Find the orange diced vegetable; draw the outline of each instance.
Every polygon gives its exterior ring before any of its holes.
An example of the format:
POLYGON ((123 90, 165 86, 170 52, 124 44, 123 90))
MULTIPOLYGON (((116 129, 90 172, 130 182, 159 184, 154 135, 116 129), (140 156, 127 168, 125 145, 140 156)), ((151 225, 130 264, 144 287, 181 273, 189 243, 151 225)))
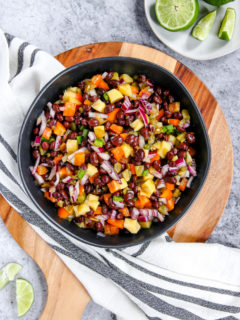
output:
POLYGON ((73 172, 68 169, 67 167, 64 167, 59 170, 59 174, 60 178, 63 178, 64 177, 73 175, 73 172))
POLYGON ((131 89, 133 94, 137 94, 139 91, 137 87, 135 86, 131 86, 131 89))
POLYGON ((60 156, 56 156, 54 159, 54 163, 57 164, 59 163, 63 156, 64 155, 58 155, 60 156))
POLYGON ((113 154, 115 159, 119 162, 122 158, 124 156, 124 152, 122 148, 121 147, 117 147, 111 150, 111 151, 113 154))
POLYGON ((48 171, 48 169, 44 166, 39 165, 37 168, 37 170, 36 170, 39 175, 43 175, 47 173, 48 171))
POLYGON ((167 201, 167 207, 169 211, 173 210, 175 205, 174 199, 172 198, 168 200, 167 201))
POLYGON ((99 85, 98 87, 105 90, 109 90, 109 87, 107 83, 103 80, 102 80, 99 85))
POLYGON ((70 215, 68 211, 64 208, 62 207, 63 208, 59 208, 58 211, 58 216, 61 218, 66 218, 70 215))
POLYGON ((48 127, 46 127, 43 132, 42 137, 43 137, 48 140, 49 140, 52 134, 52 129, 51 129, 48 127))
POLYGON ((111 182, 107 184, 108 187, 110 192, 113 193, 119 190, 121 190, 121 184, 115 180, 112 180, 111 182))
POLYGON ((118 112, 120 109, 121 108, 115 108, 112 112, 108 113, 108 116, 107 121, 109 121, 113 123, 115 122, 116 118, 116 116, 118 112))
POLYGON ((70 117, 75 115, 76 108, 76 104, 75 103, 67 102, 65 104, 65 108, 63 112, 63 116, 70 116, 70 117))
POLYGON ((160 196, 162 198, 166 198, 168 200, 172 198, 172 191, 167 189, 166 188, 160 196))
POLYGON ((160 158, 159 154, 157 154, 152 158, 150 159, 150 163, 154 163, 152 162, 156 161, 160 160, 160 158))
POLYGON ((66 148, 66 143, 65 142, 61 144, 59 148, 59 149, 61 152, 65 152, 66 148))
POLYGON ((173 189, 174 191, 175 185, 174 184, 166 182, 165 185, 166 183, 166 187, 167 189, 172 191, 173 189))
POLYGON ((63 136, 66 131, 66 128, 59 122, 57 122, 55 126, 53 131, 55 132, 53 133, 59 136, 63 136))
POLYGON ((92 103, 87 99, 84 100, 84 105, 90 105, 92 103))
POLYGON ((74 156, 74 165, 79 166, 80 166, 85 163, 85 153, 81 152, 80 153, 76 153, 74 156))
POLYGON ((119 209, 119 212, 123 214, 124 217, 126 217, 130 216, 129 209, 126 207, 119 209))
POLYGON ((110 89, 109 88, 108 84, 105 82, 100 74, 93 76, 91 80, 94 85, 99 88, 106 90, 110 89))
POLYGON ((112 235, 119 234, 119 228, 116 227, 106 223, 104 226, 104 233, 107 235, 112 235))
POLYGON ((128 135, 127 133, 121 133, 120 135, 124 141, 125 141, 128 135))
POLYGON ((115 124, 112 124, 110 127, 111 130, 117 134, 120 135, 123 130, 123 127, 115 124))
POLYGON ((89 179, 90 183, 94 184, 92 183, 94 183, 94 179, 98 176, 99 176, 99 172, 97 172, 97 173, 90 177, 89 175, 89 179))
POLYGON ((132 174, 136 174, 135 166, 133 164, 129 164, 129 167, 132 174))
POLYGON ((83 101, 83 96, 79 93, 76 94, 76 99, 82 103, 83 101))
POLYGON ((178 126, 178 125, 180 121, 179 119, 168 119, 168 123, 174 125, 174 126, 178 126))
POLYGON ((120 229, 123 229, 124 227, 124 220, 122 219, 123 220, 113 219, 108 219, 107 222, 111 225, 116 227, 120 229))
POLYGON ((150 207, 151 205, 151 201, 145 196, 141 196, 143 195, 138 194, 138 200, 135 202, 135 206, 140 209, 142 209, 146 207, 150 207))
POLYGON ((193 157, 194 155, 195 157, 196 152, 194 148, 190 147, 188 149, 189 154, 193 157))
POLYGON ((164 116, 164 111, 162 108, 159 112, 159 113, 156 118, 157 122, 158 121, 164 116))
POLYGON ((188 180, 187 178, 183 178, 180 183, 179 188, 181 191, 184 191, 186 188, 188 180))
POLYGON ((100 206, 98 206, 96 210, 95 210, 93 214, 96 215, 101 215, 102 213, 102 207, 100 206))
POLYGON ((109 198, 111 197, 111 193, 107 193, 109 194, 104 194, 103 198, 104 197, 105 204, 106 203, 108 205, 109 198))
POLYGON ((79 186, 79 194, 80 196, 84 194, 84 186, 80 185, 79 186))
POLYGON ((57 199, 53 198, 55 197, 50 196, 50 193, 48 192, 44 192, 44 196, 49 200, 54 203, 57 202, 57 199))
POLYGON ((149 98, 151 94, 147 89, 142 89, 139 94, 139 97, 142 97, 143 94, 148 96, 149 98))

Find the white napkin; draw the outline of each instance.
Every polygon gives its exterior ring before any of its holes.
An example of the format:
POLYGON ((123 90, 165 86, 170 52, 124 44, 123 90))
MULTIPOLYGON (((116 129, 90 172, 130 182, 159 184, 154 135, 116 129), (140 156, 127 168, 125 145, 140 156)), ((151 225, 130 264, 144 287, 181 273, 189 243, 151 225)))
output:
POLYGON ((47 241, 86 288, 94 301, 108 309, 123 319, 135 320, 154 319, 195 319, 240 319, 240 250, 216 244, 183 244, 171 242, 167 236, 160 237, 150 242, 130 248, 119 250, 112 249, 108 250, 97 248, 84 244, 72 238, 50 223, 34 205, 26 195, 21 184, 17 167, 16 158, 18 135, 24 117, 33 99, 46 82, 63 69, 63 66, 48 54, 21 40, 4 33, 0 29, 0 167, 0 191, 6 199, 32 226, 46 242, 47 241))

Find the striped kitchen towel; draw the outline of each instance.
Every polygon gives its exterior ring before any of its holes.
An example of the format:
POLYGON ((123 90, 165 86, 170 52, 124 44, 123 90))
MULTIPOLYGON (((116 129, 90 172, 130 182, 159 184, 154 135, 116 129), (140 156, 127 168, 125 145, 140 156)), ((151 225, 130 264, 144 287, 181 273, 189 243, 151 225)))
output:
POLYGON ((0 191, 5 198, 31 225, 38 234, 51 246, 87 289, 94 301, 115 313, 119 318, 132 320, 157 319, 171 320, 176 319, 194 320, 201 319, 240 319, 240 249, 230 248, 216 244, 186 244, 174 243, 165 236, 144 244, 120 250, 96 248, 80 242, 72 238, 50 223, 28 198, 21 184, 17 167, 16 156, 19 131, 25 115, 33 99, 46 82, 63 69, 63 66, 48 54, 21 40, 4 33, 0 29, 0 157, 0 191))

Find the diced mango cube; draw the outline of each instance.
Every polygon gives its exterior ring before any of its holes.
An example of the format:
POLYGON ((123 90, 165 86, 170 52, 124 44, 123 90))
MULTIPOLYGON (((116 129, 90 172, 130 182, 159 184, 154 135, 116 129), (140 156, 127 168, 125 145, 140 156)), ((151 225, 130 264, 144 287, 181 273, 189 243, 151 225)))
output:
POLYGON ((124 223, 124 228, 126 228, 130 233, 135 234, 141 229, 141 227, 137 220, 129 218, 125 218, 124 223))
POLYGON ((69 154, 73 153, 78 150, 78 144, 77 140, 74 140, 68 139, 66 143, 67 154, 69 154))
POLYGON ((120 79, 122 79, 127 83, 129 84, 133 82, 133 78, 131 77, 127 74, 122 74, 120 77, 120 79))
POLYGON ((88 194, 86 199, 90 201, 98 201, 99 200, 99 196, 92 194, 88 194))
POLYGON ((128 182, 130 180, 131 176, 131 172, 127 169, 125 169, 122 173, 124 179, 128 182))
POLYGON ((90 211, 90 208, 87 204, 83 203, 82 204, 78 206, 77 212, 75 212, 76 216, 79 217, 77 216, 83 215, 90 211))
POLYGON ((106 106, 104 102, 99 99, 92 104, 92 108, 99 112, 104 112, 105 106, 106 106))
POLYGON ((136 132, 140 130, 144 127, 144 124, 141 119, 136 119, 135 121, 130 124, 130 125, 136 132))
POLYGON ((109 99, 112 104, 122 99, 123 99, 123 95, 122 94, 119 90, 115 89, 111 89, 111 90, 107 92, 109 99))
POLYGON ((116 72, 114 72, 112 77, 111 80, 115 80, 119 81, 119 74, 116 72))
POLYGON ((122 148, 124 152, 124 155, 127 159, 131 154, 132 156, 133 150, 133 149, 129 144, 125 143, 124 142, 121 146, 121 148, 122 148))
POLYGON ((157 154, 158 153, 160 157, 164 159, 165 158, 167 153, 171 150, 172 146, 172 144, 166 141, 162 141, 161 144, 160 148, 157 150, 157 154))
POLYGON ((84 203, 88 205, 91 209, 95 211, 99 205, 99 201, 93 200, 85 200, 85 202, 84 203))
POLYGON ((150 196, 156 191, 156 189, 155 185, 153 181, 149 179, 149 180, 146 181, 142 184, 141 189, 142 191, 150 196))
POLYGON ((101 126, 98 126, 94 127, 94 132, 97 138, 102 138, 104 137, 106 133, 105 132, 105 128, 102 124, 101 126))
POLYGON ((122 183, 121 185, 121 189, 123 189, 127 187, 128 185, 125 179, 123 178, 120 179, 122 183))
POLYGON ((130 85, 131 84, 125 83, 127 84, 119 84, 118 88, 120 92, 124 95, 131 97, 132 95, 132 89, 130 85))
POLYGON ((98 169, 96 167, 89 163, 87 167, 86 174, 90 177, 94 176, 98 171, 98 169))

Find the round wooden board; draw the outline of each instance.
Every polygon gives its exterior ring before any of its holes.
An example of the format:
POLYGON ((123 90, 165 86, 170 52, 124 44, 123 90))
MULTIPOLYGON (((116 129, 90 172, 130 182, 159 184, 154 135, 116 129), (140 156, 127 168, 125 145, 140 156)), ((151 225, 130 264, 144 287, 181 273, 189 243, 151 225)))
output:
POLYGON ((184 65, 172 57, 164 53, 152 48, 136 44, 123 42, 108 42, 104 43, 98 43, 81 46, 55 56, 66 68, 78 63, 95 58, 111 56, 124 56, 138 58, 152 62, 164 67, 177 76, 185 85, 191 93, 197 104, 203 116, 210 138, 212 153, 212 158, 211 165, 208 177, 202 190, 193 205, 187 213, 169 232, 173 240, 179 242, 202 242, 208 239, 214 229, 222 214, 226 205, 229 195, 232 181, 233 171, 233 154, 231 138, 225 118, 219 105, 211 93, 201 80, 190 70, 184 65), (228 163, 227 168, 225 163, 228 163))

